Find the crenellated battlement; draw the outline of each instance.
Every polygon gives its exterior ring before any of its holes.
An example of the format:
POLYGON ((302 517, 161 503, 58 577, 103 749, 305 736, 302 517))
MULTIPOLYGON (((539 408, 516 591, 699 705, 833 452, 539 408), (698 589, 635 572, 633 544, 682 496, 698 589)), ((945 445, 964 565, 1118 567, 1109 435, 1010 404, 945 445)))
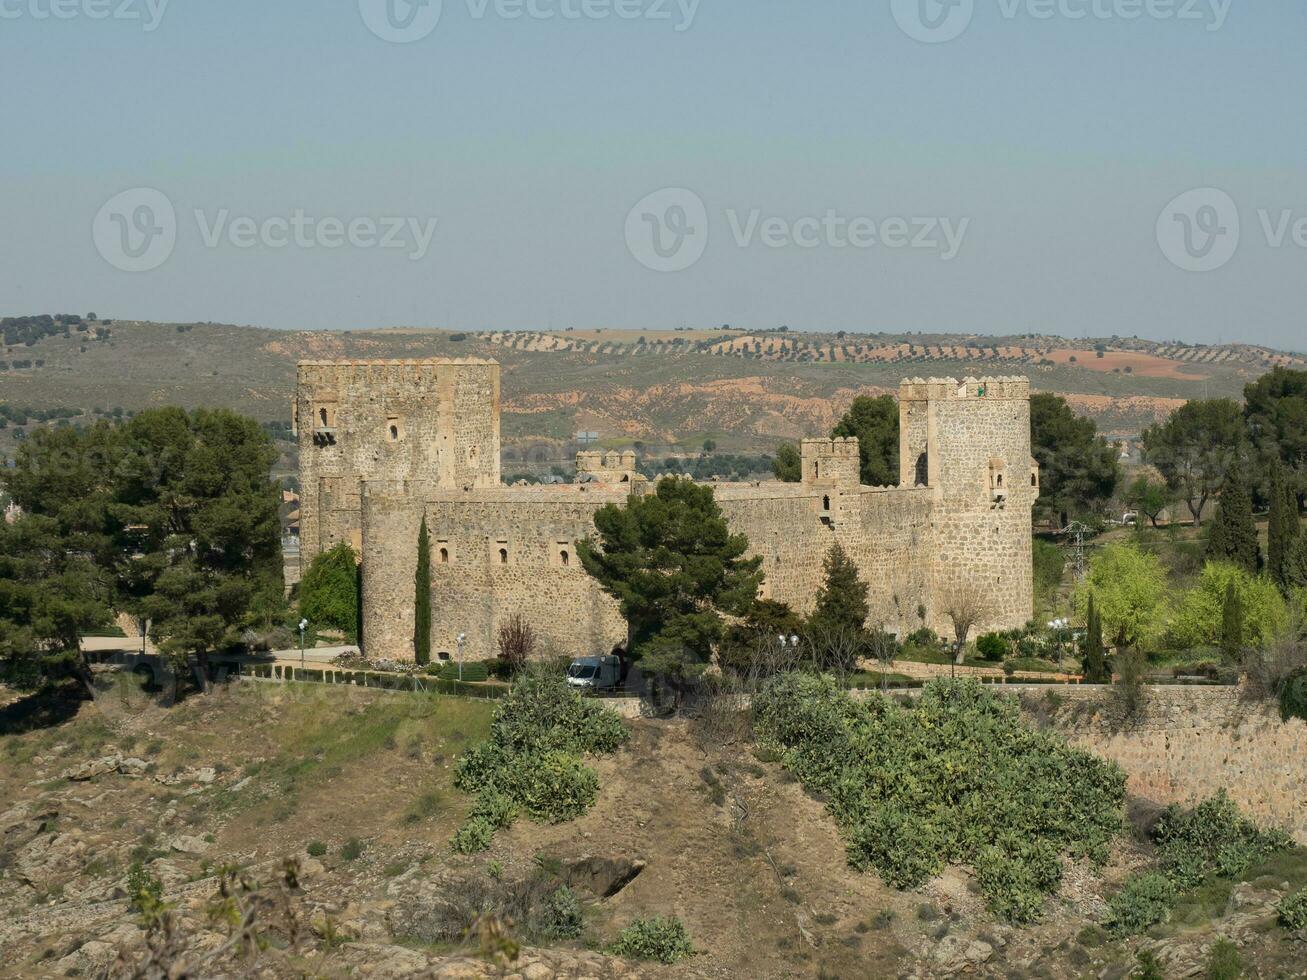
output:
POLYGON ((953 378, 906 379, 900 384, 899 397, 900 402, 910 402, 977 399, 1000 400, 1028 400, 1030 396, 1030 387, 1028 378, 1017 376, 1002 376, 978 378, 969 377, 960 381, 953 378))

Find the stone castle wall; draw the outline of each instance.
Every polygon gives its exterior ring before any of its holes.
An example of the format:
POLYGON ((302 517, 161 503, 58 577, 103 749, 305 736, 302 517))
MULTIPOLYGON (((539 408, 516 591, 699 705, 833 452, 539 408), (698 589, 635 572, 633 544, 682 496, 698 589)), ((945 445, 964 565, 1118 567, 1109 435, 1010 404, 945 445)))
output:
POLYGON ((402 361, 311 361, 299 363, 293 415, 299 446, 301 489, 301 563, 305 568, 318 553, 344 541, 362 551, 361 491, 364 480, 424 480, 448 487, 494 487, 500 483, 499 366, 495 362, 467 359, 435 359, 402 361))
MULTIPOLYGON (((515 613, 522 613, 540 633, 544 652, 572 655, 604 654, 627 639, 617 605, 586 575, 575 555, 575 542, 592 533, 594 510, 649 490, 628 457, 585 456, 578 485, 506 488, 499 485, 498 367, 487 361, 302 365, 298 409, 300 425, 305 560, 337 540, 352 540, 363 560, 364 643, 370 656, 409 660, 413 655, 413 582, 419 526, 426 515, 433 573, 432 651, 453 656, 462 632, 466 659, 494 657, 497 628, 515 613), (320 426, 323 407, 335 426, 320 426)), ((715 497, 733 528, 749 537, 751 553, 763 557, 764 595, 808 613, 822 584, 822 561, 837 540, 858 565, 869 587, 870 623, 904 635, 925 625, 947 635, 949 592, 963 584, 986 596, 987 606, 980 629, 1019 626, 1031 618, 1030 513, 1038 488, 1031 480, 1028 386, 1023 379, 905 382, 901 394, 906 470, 929 478, 925 486, 910 478, 894 489, 860 486, 857 440, 804 440, 801 483, 718 484, 715 497)))

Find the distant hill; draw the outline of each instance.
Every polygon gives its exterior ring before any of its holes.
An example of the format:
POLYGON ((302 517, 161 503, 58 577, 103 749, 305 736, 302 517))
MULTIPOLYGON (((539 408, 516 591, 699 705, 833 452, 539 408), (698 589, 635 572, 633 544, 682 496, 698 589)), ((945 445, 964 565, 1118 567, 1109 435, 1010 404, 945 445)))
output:
POLYGON ((724 450, 767 450, 782 440, 825 431, 855 395, 893 392, 903 376, 1029 375, 1036 389, 1061 393, 1111 435, 1133 435, 1191 397, 1240 395, 1242 387, 1276 365, 1307 365, 1304 357, 1258 346, 1165 344, 1119 337, 1075 341, 1053 336, 803 334, 781 330, 747 333, 739 330, 458 332, 404 328, 347 332, 294 332, 208 323, 168 324, 123 320, 79 322, 28 317, 8 335, 21 342, 0 348, 0 401, 27 409, 134 410, 161 404, 229 406, 268 422, 288 421, 295 365, 302 358, 470 356, 494 357, 503 364, 504 436, 508 444, 565 443, 578 431, 595 431, 607 446, 639 441, 656 447, 695 446, 710 437, 724 450))

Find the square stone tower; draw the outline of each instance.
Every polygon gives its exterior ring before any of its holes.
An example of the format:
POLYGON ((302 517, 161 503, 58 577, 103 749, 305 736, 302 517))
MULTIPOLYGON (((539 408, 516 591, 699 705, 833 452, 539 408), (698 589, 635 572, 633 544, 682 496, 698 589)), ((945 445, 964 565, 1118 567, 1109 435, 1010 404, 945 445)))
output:
POLYGON ((345 540, 361 553, 361 485, 367 481, 418 481, 442 488, 457 490, 496 487, 500 482, 500 368, 495 361, 470 359, 395 360, 300 361, 292 415, 299 447, 301 493, 301 563, 304 568, 321 552, 345 540))
POLYGON ((1031 454, 1029 381, 1019 377, 907 380, 900 387, 900 447, 901 487, 929 487, 934 500, 934 553, 932 565, 932 621, 946 623, 948 607, 964 593, 981 596, 985 612, 977 628, 1008 627, 1028 621, 1033 614, 1032 565, 1032 510, 1039 493, 1039 472, 1031 454))

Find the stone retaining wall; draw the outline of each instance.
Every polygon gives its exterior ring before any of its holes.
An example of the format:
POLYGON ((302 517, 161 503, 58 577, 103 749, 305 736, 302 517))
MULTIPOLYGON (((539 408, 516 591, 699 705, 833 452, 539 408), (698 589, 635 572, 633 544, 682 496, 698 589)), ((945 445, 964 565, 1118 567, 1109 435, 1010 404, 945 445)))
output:
POLYGON ((1053 724, 1077 745, 1121 765, 1128 775, 1128 792, 1161 803, 1192 803, 1225 789, 1232 799, 1257 820, 1281 827, 1307 845, 1307 723, 1296 719, 1283 723, 1275 706, 1249 699, 1243 689, 1228 687, 1151 687, 1141 716, 1125 724, 1115 723, 1107 700, 1109 689, 1084 685, 1021 693, 1022 703, 1034 714, 1051 716, 1053 724))

